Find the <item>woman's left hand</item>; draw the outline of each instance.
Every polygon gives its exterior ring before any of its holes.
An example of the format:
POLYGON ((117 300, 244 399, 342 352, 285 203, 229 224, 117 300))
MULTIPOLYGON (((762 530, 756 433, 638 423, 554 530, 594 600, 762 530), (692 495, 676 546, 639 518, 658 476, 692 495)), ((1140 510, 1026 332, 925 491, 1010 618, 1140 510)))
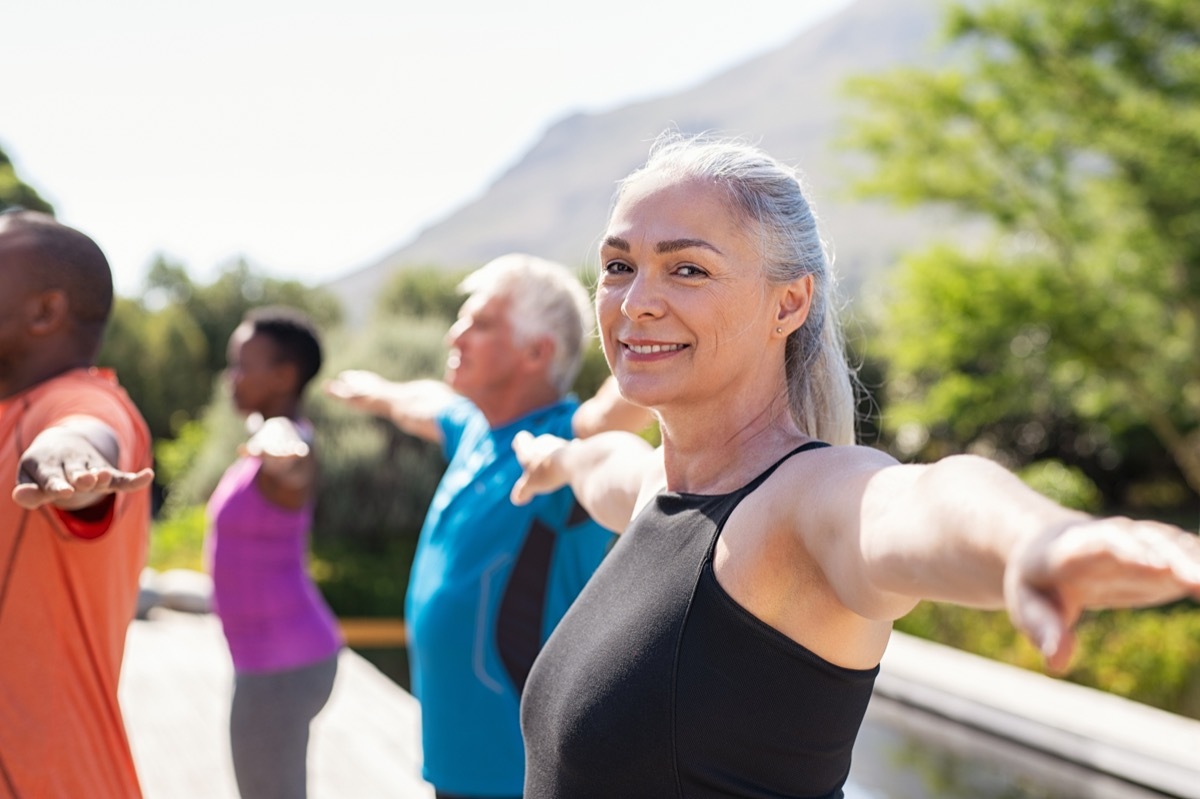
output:
POLYGON ((1005 576, 1005 601, 1012 621, 1041 649, 1051 669, 1059 672, 1067 668, 1075 646, 1074 626, 1085 609, 1142 607, 1163 604, 1185 597, 1200 598, 1200 537, 1168 524, 1115 517, 1079 521, 1046 532, 1029 540, 1012 555, 1005 576))
POLYGON ((304 440, 295 424, 288 418, 281 416, 266 419, 248 440, 239 447, 239 455, 284 460, 300 459, 308 455, 310 450, 308 443, 304 440))

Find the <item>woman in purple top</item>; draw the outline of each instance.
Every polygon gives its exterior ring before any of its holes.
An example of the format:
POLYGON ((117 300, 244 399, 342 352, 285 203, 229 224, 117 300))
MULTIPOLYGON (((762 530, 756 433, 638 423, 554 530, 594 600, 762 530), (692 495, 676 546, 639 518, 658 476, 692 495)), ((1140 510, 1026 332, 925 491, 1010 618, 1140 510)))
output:
POLYGON ((306 759, 310 723, 329 699, 343 642, 336 620, 307 573, 308 534, 311 526, 317 468, 310 423, 300 415, 303 390, 321 367, 321 348, 311 321, 293 309, 275 307, 252 310, 230 337, 227 360, 234 404, 248 416, 249 440, 239 449, 239 459, 228 468, 209 501, 207 549, 214 588, 214 604, 231 652, 235 674, 230 730, 235 777, 243 799, 304 797, 306 793, 306 759))

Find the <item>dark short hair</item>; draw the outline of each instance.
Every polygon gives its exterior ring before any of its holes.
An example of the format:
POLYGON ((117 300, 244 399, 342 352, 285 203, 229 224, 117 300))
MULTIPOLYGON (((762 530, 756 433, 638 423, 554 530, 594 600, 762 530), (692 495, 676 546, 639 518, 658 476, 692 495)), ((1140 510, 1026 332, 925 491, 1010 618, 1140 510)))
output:
POLYGON ((253 309, 246 313, 243 321, 250 324, 254 333, 266 336, 275 344, 279 359, 296 365, 299 380, 295 393, 300 394, 320 370, 322 363, 322 351, 317 330, 310 318, 300 310, 287 306, 266 306, 253 309))

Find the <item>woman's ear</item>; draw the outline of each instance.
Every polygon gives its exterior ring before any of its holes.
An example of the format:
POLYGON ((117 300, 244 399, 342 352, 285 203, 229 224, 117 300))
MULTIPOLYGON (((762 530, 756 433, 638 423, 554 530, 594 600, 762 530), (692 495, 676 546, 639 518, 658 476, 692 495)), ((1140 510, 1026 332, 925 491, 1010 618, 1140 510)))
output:
POLYGON ((282 360, 275 364, 271 373, 274 386, 276 390, 284 394, 299 394, 298 387, 300 378, 299 373, 299 367, 295 362, 288 360, 282 360))
POLYGON ((779 300, 775 325, 775 330, 786 338, 790 334, 801 327, 807 319, 811 308, 814 292, 814 278, 812 274, 807 274, 783 287, 779 300))

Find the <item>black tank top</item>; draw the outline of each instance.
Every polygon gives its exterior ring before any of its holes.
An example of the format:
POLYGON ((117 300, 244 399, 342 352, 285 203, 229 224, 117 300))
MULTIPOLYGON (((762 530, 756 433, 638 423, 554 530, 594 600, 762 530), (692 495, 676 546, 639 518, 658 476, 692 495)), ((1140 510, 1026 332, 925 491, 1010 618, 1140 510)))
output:
POLYGON ((879 669, 851 670, 827 662, 744 610, 717 583, 711 562, 715 543, 732 510, 790 456, 826 444, 813 441, 791 452, 743 488, 722 496, 662 492, 637 516, 560 623, 534 665, 524 692, 521 714, 527 757, 525 799, 706 799, 724 797, 839 799, 849 770, 852 749, 879 669))

